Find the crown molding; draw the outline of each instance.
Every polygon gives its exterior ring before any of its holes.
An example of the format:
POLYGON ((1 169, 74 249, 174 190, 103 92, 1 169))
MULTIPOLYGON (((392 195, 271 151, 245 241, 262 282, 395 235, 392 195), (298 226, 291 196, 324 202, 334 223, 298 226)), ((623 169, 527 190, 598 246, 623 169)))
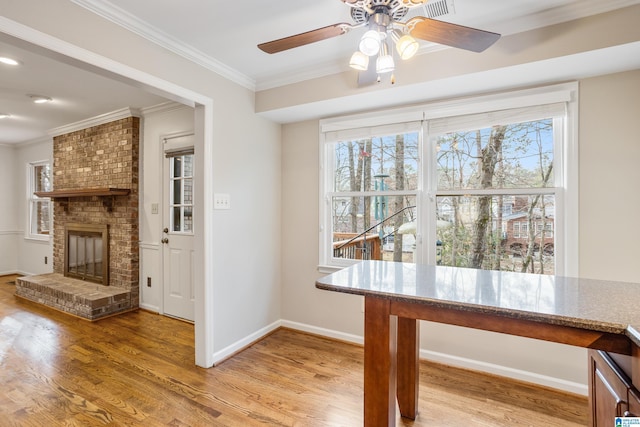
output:
POLYGON ((155 114, 165 113, 174 111, 185 108, 191 108, 193 107, 176 102, 171 101, 159 104, 154 106, 146 107, 140 109, 141 116, 144 117, 155 114))
POLYGON ((120 8, 106 0, 70 0, 74 3, 162 47, 197 64, 206 68, 225 78, 255 92, 255 80, 181 41, 120 8))
MULTIPOLYGON (((106 0, 70 0, 74 3, 138 35, 218 74, 225 78, 253 91, 261 91, 348 71, 348 67, 334 64, 325 66, 297 70, 286 76, 273 76, 261 79, 257 81, 230 67, 138 18, 106 0)), ((507 22, 494 23, 492 30, 498 31, 504 36, 585 17, 607 12, 637 4, 637 0, 581 0, 523 17, 516 18, 507 22)), ((427 54, 447 47, 426 43, 425 48, 421 48, 419 54, 427 54)), ((450 7, 450 14, 455 15, 455 7, 450 7)))
POLYGON ((46 133, 53 137, 66 134, 96 126, 133 116, 136 117, 141 117, 141 113, 139 109, 136 109, 128 107, 100 115, 62 126, 50 130, 46 133))

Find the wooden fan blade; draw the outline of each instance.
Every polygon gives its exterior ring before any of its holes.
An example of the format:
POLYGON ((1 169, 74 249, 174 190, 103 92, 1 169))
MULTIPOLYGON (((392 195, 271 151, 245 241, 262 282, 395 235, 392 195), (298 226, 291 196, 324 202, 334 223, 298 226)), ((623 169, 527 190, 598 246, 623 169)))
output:
POLYGON ((413 37, 445 45, 463 49, 475 52, 482 52, 495 43, 502 36, 499 34, 455 24, 436 20, 424 17, 415 17, 408 21, 407 25, 411 28, 410 33, 413 37))
POLYGON ((299 34, 264 43, 258 45, 258 48, 267 53, 272 54, 327 39, 347 33, 352 27, 351 25, 343 23, 339 23, 299 34))

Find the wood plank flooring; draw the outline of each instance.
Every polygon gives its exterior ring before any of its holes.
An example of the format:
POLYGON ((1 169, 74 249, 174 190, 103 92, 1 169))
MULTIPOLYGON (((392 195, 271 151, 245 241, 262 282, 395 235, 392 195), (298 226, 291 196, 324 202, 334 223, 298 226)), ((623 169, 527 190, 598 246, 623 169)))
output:
MULTIPOLYGON (((134 312, 90 323, 14 297, 14 286, 7 283, 12 277, 0 278, 0 426, 358 426, 362 426, 362 367, 363 352, 361 347, 284 329, 279 330, 215 368, 204 369, 194 366, 193 325, 143 311, 134 312)), ((416 421, 398 419, 398 426, 500 426, 567 427, 587 425, 588 411, 586 398, 478 373, 431 363, 421 362, 420 413, 416 421)))

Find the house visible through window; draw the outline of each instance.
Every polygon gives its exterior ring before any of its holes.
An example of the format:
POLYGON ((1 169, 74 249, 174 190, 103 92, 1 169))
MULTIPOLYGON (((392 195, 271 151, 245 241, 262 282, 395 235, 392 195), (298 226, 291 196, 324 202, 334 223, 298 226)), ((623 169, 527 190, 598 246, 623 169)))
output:
POLYGON ((404 110, 396 123, 385 113, 323 121, 321 125, 323 202, 322 213, 321 265, 334 266, 347 265, 362 259, 378 259, 409 262, 413 261, 471 268, 544 273, 565 273, 568 265, 565 253, 557 250, 567 247, 566 236, 574 236, 568 229, 567 212, 572 212, 576 183, 569 178, 576 175, 577 163, 566 154, 573 148, 573 90, 562 90, 532 97, 524 91, 522 97, 512 94, 471 101, 465 105, 432 105, 413 110, 404 110), (423 120, 415 120, 417 110, 423 120))
POLYGON ((50 233, 50 228, 51 214, 50 209, 51 203, 49 198, 45 197, 40 197, 35 194, 37 192, 47 192, 52 190, 51 169, 48 161, 42 161, 28 164, 29 190, 28 194, 29 212, 29 230, 28 237, 32 238, 41 239, 48 238, 50 233))

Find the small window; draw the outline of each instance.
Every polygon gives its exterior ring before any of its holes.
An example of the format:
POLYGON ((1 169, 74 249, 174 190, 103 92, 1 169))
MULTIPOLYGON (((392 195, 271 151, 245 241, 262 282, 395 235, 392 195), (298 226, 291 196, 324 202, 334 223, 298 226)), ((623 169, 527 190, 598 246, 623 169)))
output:
POLYGON ((48 239, 50 234, 51 226, 51 200, 47 197, 41 197, 35 194, 41 192, 48 192, 52 190, 51 170, 49 161, 42 161, 28 164, 28 197, 29 227, 28 238, 39 239, 48 239))
POLYGON ((186 233, 190 234, 193 233, 193 171, 194 159, 193 154, 184 154, 182 155, 174 156, 170 158, 170 199, 171 221, 171 230, 175 232, 186 233))

